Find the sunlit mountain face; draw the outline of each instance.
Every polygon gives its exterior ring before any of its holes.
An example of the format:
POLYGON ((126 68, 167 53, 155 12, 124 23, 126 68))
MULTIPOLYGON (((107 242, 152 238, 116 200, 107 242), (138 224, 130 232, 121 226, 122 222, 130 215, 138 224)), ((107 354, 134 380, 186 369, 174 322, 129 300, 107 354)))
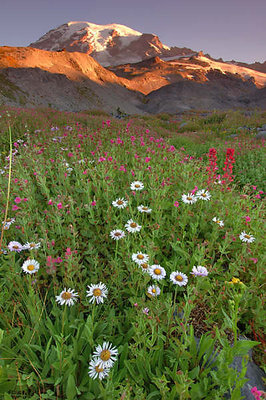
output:
POLYGON ((32 106, 38 105, 51 106, 62 110, 75 111, 90 109, 101 109, 111 112, 120 107, 129 114, 167 112, 174 113, 178 111, 202 108, 207 110, 249 107, 266 108, 266 74, 264 70, 264 64, 256 63, 251 66, 234 61, 226 62, 221 59, 217 60, 208 55, 185 48, 169 47, 161 42, 156 35, 139 32, 123 25, 116 24, 98 25, 87 22, 69 22, 49 32, 28 47, 0 47, 0 100, 2 104, 32 106))

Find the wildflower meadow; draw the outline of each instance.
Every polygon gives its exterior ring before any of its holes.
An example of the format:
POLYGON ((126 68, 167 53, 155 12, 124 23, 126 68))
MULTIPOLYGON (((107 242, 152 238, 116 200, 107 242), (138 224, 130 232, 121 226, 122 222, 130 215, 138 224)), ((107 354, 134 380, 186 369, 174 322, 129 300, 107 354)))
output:
MULTIPOLYGON (((1 234, 0 243, 0 398, 4 400, 73 400, 106 399, 111 400, 244 399, 240 391, 247 382, 245 376, 252 349, 252 360, 263 369, 265 365, 264 273, 265 257, 264 225, 265 165, 264 139, 255 139, 256 128, 266 122, 266 114, 258 111, 248 115, 243 112, 214 113, 206 117, 197 112, 181 115, 127 116, 119 120, 103 112, 64 113, 50 109, 20 109, 0 107, 0 144, 1 154, 0 177, 1 234), (237 371, 231 364, 236 356, 241 357, 242 371, 237 371)), ((249 388, 255 398, 263 398, 263 387, 249 388)))

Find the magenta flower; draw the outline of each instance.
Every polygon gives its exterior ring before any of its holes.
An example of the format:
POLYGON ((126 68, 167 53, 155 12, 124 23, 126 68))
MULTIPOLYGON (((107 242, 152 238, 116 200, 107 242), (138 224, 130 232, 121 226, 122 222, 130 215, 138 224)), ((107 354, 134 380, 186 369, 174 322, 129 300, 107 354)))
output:
POLYGON ((60 209, 64 208, 63 207, 62 203, 61 202, 57 204, 57 208, 60 209))
POLYGON ((16 197, 14 201, 17 205, 18 204, 23 200, 19 197, 16 197))
POLYGON ((175 201, 174 204, 175 207, 179 207, 179 202, 177 201, 175 201))
POLYGON ((261 398, 261 394, 262 396, 263 392, 258 390, 257 387, 253 387, 251 390, 251 392, 255 398, 256 400, 260 400, 261 398))

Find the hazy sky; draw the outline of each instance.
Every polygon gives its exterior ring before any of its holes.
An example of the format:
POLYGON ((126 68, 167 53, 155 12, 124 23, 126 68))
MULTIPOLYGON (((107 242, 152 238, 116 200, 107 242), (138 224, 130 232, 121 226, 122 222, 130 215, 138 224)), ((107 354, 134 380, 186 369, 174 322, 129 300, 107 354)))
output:
POLYGON ((221 57, 225 60, 234 60, 246 62, 266 61, 266 0, 129 0, 0 0, 0 46, 6 45, 13 46, 26 46, 35 41, 48 31, 68 21, 86 21, 98 24, 119 23, 144 33, 152 33, 157 34, 162 42, 169 46, 188 47, 196 51, 202 50, 215 58, 221 57))

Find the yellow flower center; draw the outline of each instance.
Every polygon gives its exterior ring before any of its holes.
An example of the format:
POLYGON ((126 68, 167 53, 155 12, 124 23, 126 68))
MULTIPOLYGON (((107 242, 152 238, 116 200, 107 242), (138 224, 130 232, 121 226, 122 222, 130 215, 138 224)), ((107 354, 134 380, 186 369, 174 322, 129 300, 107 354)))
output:
POLYGON ((98 374, 99 373, 104 371, 104 368, 99 367, 99 365, 96 365, 98 366, 95 366, 95 370, 98 374))
POLYGON ((122 235, 121 234, 120 232, 115 232, 114 235, 118 237, 122 235))
POLYGON ((161 270, 159 268, 155 268, 157 269, 154 269, 154 273, 157 275, 161 275, 161 270))
POLYGON ((250 239, 252 237, 250 235, 246 234, 245 237, 246 239, 250 239))
POLYGON ((139 188, 141 186, 139 184, 135 184, 135 188, 139 188))
POLYGON ((192 197, 187 197, 187 200, 190 200, 188 201, 192 200, 192 197))
POLYGON ((144 211, 148 210, 148 207, 143 207, 143 210, 146 210, 144 211))
POLYGON ((137 224, 134 222, 133 221, 130 225, 130 227, 135 228, 137 227, 137 224))
POLYGON ((30 247, 33 248, 35 247, 35 244, 34 243, 30 243, 30 247))
POLYGON ((122 205, 123 203, 123 201, 122 200, 118 200, 117 203, 118 205, 122 205))
POLYGON ((183 277, 180 275, 176 275, 175 278, 176 281, 182 282, 183 281, 183 277))
POLYGON ((15 245, 14 244, 13 249, 19 249, 19 246, 15 245))
POLYGON ((204 193, 201 194, 202 197, 206 197, 206 194, 204 193))
POLYGON ((139 254, 138 253, 137 258, 141 260, 145 258, 144 257, 142 254, 139 254))
POLYGON ((152 292, 152 293, 156 293, 156 291, 153 287, 152 292))
POLYGON ((31 264, 27 266, 27 268, 29 271, 33 271, 35 268, 36 267, 32 264, 31 264))
POLYGON ((111 355, 110 351, 108 350, 103 350, 100 355, 100 358, 104 361, 108 361, 110 359, 111 355))
POLYGON ((61 296, 64 300, 68 300, 68 299, 72 298, 72 293, 68 292, 64 292, 61 296))
POLYGON ((101 289, 97 288, 93 290, 93 295, 96 297, 101 296, 102 292, 101 289))
POLYGON ((143 263, 142 265, 141 263, 141 267, 144 269, 148 269, 148 264, 147 263, 143 263))

